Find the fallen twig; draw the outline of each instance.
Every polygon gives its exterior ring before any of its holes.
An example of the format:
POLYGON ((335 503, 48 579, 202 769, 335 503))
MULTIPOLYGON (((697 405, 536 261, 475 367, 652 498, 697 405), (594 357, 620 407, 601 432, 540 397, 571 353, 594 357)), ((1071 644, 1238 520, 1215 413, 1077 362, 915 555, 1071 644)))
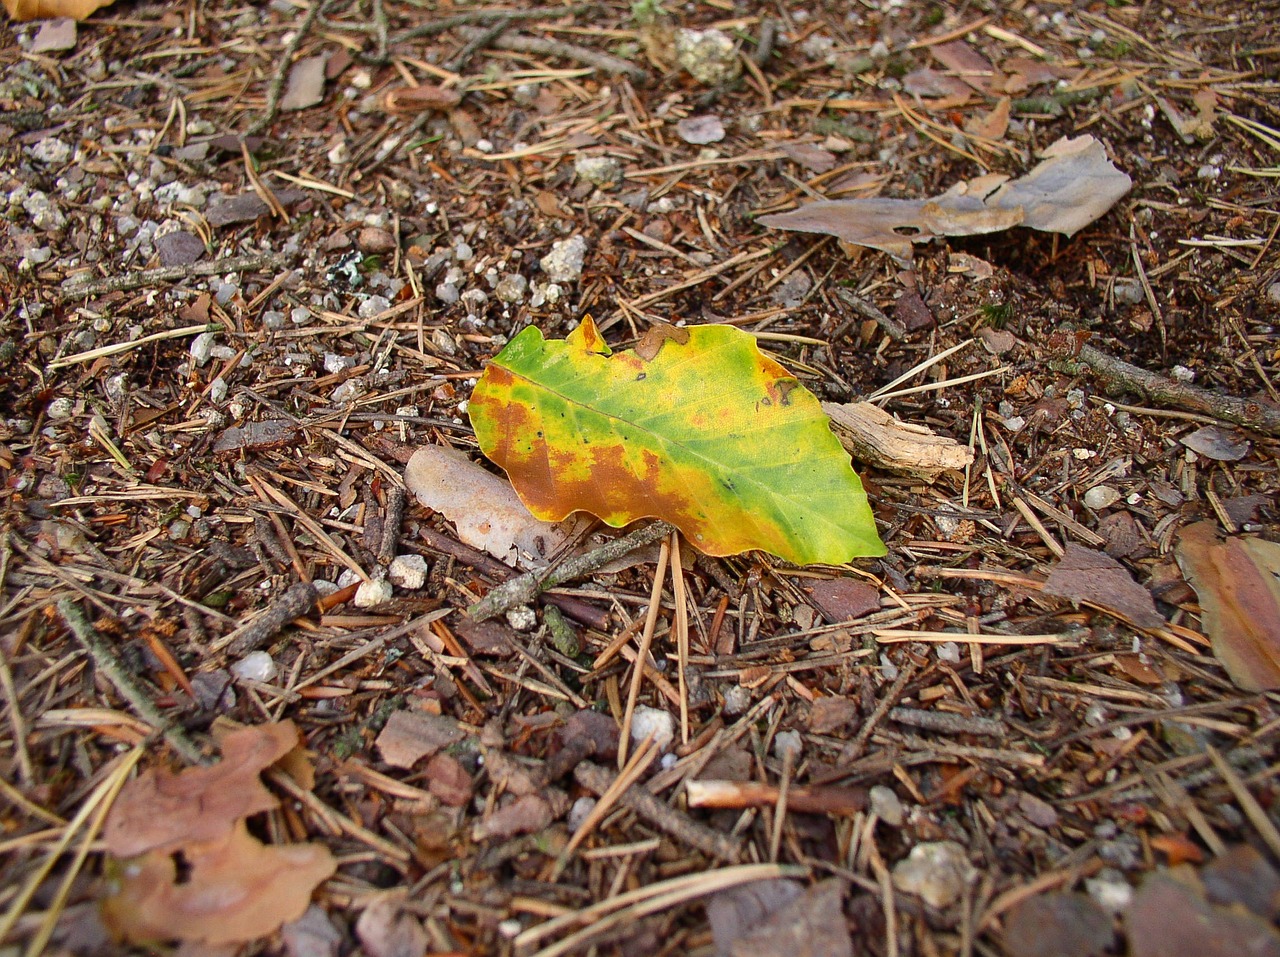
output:
POLYGON ((295 27, 287 45, 280 55, 276 69, 268 86, 266 111, 260 118, 252 123, 246 132, 247 136, 259 134, 273 123, 279 114, 279 106, 283 89, 295 55, 301 44, 331 0, 316 0, 310 6, 303 20, 295 27))
POLYGON ((88 278, 86 273, 76 274, 63 281, 58 290, 60 298, 86 297, 127 290, 194 277, 217 275, 263 269, 278 269, 287 264, 287 258, 280 254, 254 254, 168 267, 162 267, 98 279, 88 278))
POLYGON ((57 602, 58 610, 66 625, 92 658, 98 670, 128 702, 140 717, 159 732, 183 759, 193 764, 203 763, 204 759, 200 749, 187 735, 185 731, 163 714, 153 700, 125 669, 114 652, 89 621, 83 611, 68 597, 57 602))
POLYGON ((1130 364, 1086 344, 1080 345, 1076 353, 1074 336, 1054 336, 1049 338, 1049 349, 1061 360, 1077 360, 1085 364, 1110 386, 1139 393, 1149 400, 1198 413, 1274 435, 1280 435, 1280 409, 1272 408, 1255 401, 1215 393, 1201 387, 1171 379, 1130 364))
MULTIPOLYGON (((671 836, 718 860, 736 862, 740 858, 741 850, 738 844, 722 833, 695 821, 682 812, 659 800, 642 787, 631 787, 621 795, 618 802, 629 808, 640 817, 671 836)), ((606 768, 584 760, 574 770, 574 777, 579 784, 598 795, 604 794, 614 782, 616 776, 606 768)))
MULTIPOLYGON (((689 807, 729 809, 739 810, 748 808, 773 807, 778 803, 781 790, 779 785, 756 781, 692 780, 685 783, 689 807)), ((791 786, 787 790, 786 802, 789 810, 805 813, 852 815, 867 807, 867 791, 863 788, 832 786, 791 786)))
POLYGON ((309 613, 315 608, 320 595, 310 582, 300 582, 292 586, 251 621, 210 644, 210 652, 224 651, 231 656, 240 656, 264 646, 289 623, 309 613))
POLYGON ((510 580, 492 590, 482 600, 469 607, 468 612, 476 621, 483 621, 517 606, 532 601, 540 592, 571 580, 587 576, 607 564, 672 533, 675 529, 668 522, 656 521, 606 543, 588 553, 570 558, 550 568, 531 571, 510 580))
MULTIPOLYGON (((648 84, 651 80, 650 74, 645 70, 626 60, 589 48, 552 39, 514 35, 499 35, 492 40, 492 47, 509 51, 557 57, 581 63, 611 74, 624 75, 640 84, 648 84)), ((470 38, 477 34, 464 30, 462 34, 470 38)))

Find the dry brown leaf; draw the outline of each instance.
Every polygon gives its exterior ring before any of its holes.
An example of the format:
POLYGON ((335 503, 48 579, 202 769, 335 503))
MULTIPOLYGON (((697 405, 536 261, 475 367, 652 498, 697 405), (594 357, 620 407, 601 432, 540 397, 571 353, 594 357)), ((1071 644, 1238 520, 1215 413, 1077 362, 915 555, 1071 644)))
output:
POLYGON ((1256 915, 1209 904, 1194 890, 1165 873, 1156 873, 1147 878, 1128 911, 1125 920, 1131 957, 1237 957, 1247 954, 1251 957, 1280 957, 1280 934, 1266 921, 1256 915))
POLYGON ((1234 683, 1243 690, 1258 691, 1280 688, 1280 577, 1280 545, 1255 537, 1234 537, 1219 541, 1213 522, 1200 522, 1182 529, 1175 551, 1177 563, 1200 601, 1202 627, 1212 643, 1213 650, 1234 683))
POLYGON ((298 919, 306 910, 314 888, 334 873, 337 863, 326 847, 314 843, 268 846, 249 834, 243 819, 219 840, 189 844, 182 848, 183 871, 179 873, 175 854, 160 850, 151 851, 141 857, 118 863, 112 882, 114 892, 103 901, 104 921, 116 936, 138 944, 180 939, 220 944, 248 941, 269 934, 286 922, 298 919))
POLYGON ((1051 569, 1043 587, 1044 593, 1078 602, 1085 602, 1120 615, 1140 628, 1158 628, 1165 625, 1165 620, 1159 613, 1149 592, 1133 580, 1128 571, 1117 561, 1107 554, 1070 542, 1059 562, 1051 569))
POLYGON ((853 940, 842 907, 847 885, 838 879, 829 879, 803 891, 795 897, 768 911, 766 916, 754 923, 741 922, 733 929, 738 932, 732 937, 729 932, 716 933, 716 923, 711 924, 718 954, 728 957, 757 957, 762 954, 790 955, 794 957, 854 957, 853 940))
POLYGON ((355 932, 367 957, 423 957, 430 942, 420 920, 404 910, 406 894, 402 891, 393 891, 376 896, 356 920, 355 932))
POLYGON ((276 807, 278 802, 262 784, 259 774, 299 745, 299 732, 291 720, 273 724, 241 728, 227 735, 222 742, 222 760, 213 766, 186 769, 176 774, 163 767, 145 772, 123 788, 106 821, 103 837, 108 850, 119 857, 132 857, 150 851, 165 853, 195 842, 209 842, 224 839, 235 823, 243 818, 276 807))
POLYGON ((13 20, 21 22, 44 19, 67 17, 77 20, 84 20, 101 8, 111 4, 115 0, 2 0, 5 8, 13 20))
POLYGON ((922 200, 878 198, 818 201, 787 212, 759 217, 758 223, 777 228, 833 235, 848 243, 883 250, 905 264, 912 258, 912 245, 943 236, 979 235, 1019 226, 1072 235, 1107 212, 1131 187, 1131 179, 1111 164, 1101 143, 1087 136, 1059 139, 1044 151, 1042 161, 1028 175, 1012 181, 989 175, 957 184, 939 196, 922 200))
POLYGON ((462 740, 464 733, 454 718, 417 711, 400 710, 390 716, 375 742, 384 761, 395 767, 410 768, 418 761, 462 740))
POLYGON ((937 60, 960 79, 983 94, 989 93, 995 70, 991 62, 964 41, 953 41, 930 46, 930 51, 937 60))
POLYGON ((464 543, 480 549, 513 566, 520 562, 536 567, 542 565, 561 548, 576 537, 586 520, 577 515, 559 523, 544 522, 534 517, 516 495, 510 483, 479 466, 457 450, 441 446, 424 446, 414 453, 405 470, 405 484, 421 504, 441 513, 455 524, 459 539, 464 543))
POLYGON ((1012 957, 1090 957, 1104 953, 1114 938, 1111 917, 1086 894, 1059 891, 1043 894, 1025 900, 1012 909, 1006 919, 1003 943, 1005 952, 1012 957))
POLYGON ((974 118, 964 126, 966 131, 976 136, 995 141, 1002 140, 1008 130, 1011 115, 1012 101, 1010 97, 1005 96, 1000 98, 992 110, 985 114, 974 118))
POLYGON ((822 403, 822 408, 831 419, 833 428, 843 445, 859 460, 896 473, 909 475, 932 482, 946 470, 962 470, 973 461, 973 450, 947 437, 938 435, 926 427, 900 421, 877 406, 863 402, 846 404, 822 403))

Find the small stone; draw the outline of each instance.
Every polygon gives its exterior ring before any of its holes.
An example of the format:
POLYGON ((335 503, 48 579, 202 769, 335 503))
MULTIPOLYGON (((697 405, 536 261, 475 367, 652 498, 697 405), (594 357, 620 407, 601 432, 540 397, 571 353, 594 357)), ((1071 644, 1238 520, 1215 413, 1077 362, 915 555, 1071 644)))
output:
POLYGON ((387 298, 379 295, 370 295, 360 303, 357 311, 360 318, 371 319, 376 317, 390 309, 391 303, 387 298))
POLYGON ((58 397, 50 402, 47 409, 47 417, 51 420, 59 421, 68 419, 73 415, 75 407, 75 400, 69 397, 58 397))
POLYGON ((959 899, 965 887, 976 875, 963 846, 952 840, 919 844, 913 848, 907 858, 895 865, 892 875, 894 886, 900 891, 918 896, 929 906, 937 910, 945 909, 959 899))
POLYGON ((571 282, 577 280, 582 275, 587 247, 587 241, 582 235, 575 235, 567 239, 553 243, 552 250, 538 262, 550 280, 556 283, 571 282))
POLYGON ((73 150, 69 144, 57 137, 50 136, 42 139, 29 148, 29 152, 33 159, 43 164, 53 166, 60 166, 66 163, 71 157, 73 150))
POLYGON ((373 608, 390 600, 393 595, 393 588, 391 582, 381 578, 360 582, 354 600, 355 607, 364 609, 373 608))
POLYGON ((335 353, 325 352, 323 358, 323 365, 327 374, 337 374, 355 365, 355 361, 353 357, 343 356, 335 353))
POLYGON ((64 51, 74 49, 76 45, 77 35, 76 21, 68 16, 43 22, 32 43, 30 53, 37 54, 64 51))
POLYGON ((230 665, 229 671, 238 678, 260 682, 270 682, 278 673, 277 665, 269 653, 260 650, 252 652, 230 665))
POLYGON ((676 126, 677 135, 685 142, 694 145, 704 145, 721 141, 725 136, 725 130, 721 119, 714 115, 702 115, 681 119, 676 126))
POLYGON ((1097 510, 1111 506, 1120 499, 1120 493, 1110 486, 1100 485, 1088 489, 1083 498, 1084 504, 1091 510, 1097 510))
POLYGON ((892 789, 883 785, 878 785, 871 788, 868 795, 871 812, 891 827, 900 827, 904 820, 904 810, 900 799, 892 789))
POLYGON ((675 718, 670 712, 645 706, 638 706, 634 712, 630 734, 633 745, 638 746, 651 737, 660 750, 665 750, 675 739, 675 718))
POLYGON ((1280 305, 1280 282, 1276 282, 1268 286, 1266 295, 1269 302, 1274 305, 1280 305))
POLYGON ((218 376, 210 383, 209 390, 209 397, 211 402, 218 405, 224 401, 228 393, 228 384, 222 376, 218 376))
POLYGON ((295 325, 300 326, 309 324, 313 319, 313 315, 310 309, 304 306, 297 306, 292 309, 289 317, 291 322, 295 325))
POLYGON ((517 631, 524 632, 532 631, 537 625, 537 617, 534 609, 526 605, 521 605, 508 610, 505 616, 508 624, 517 631))
POLYGON ((53 249, 49 246, 37 246, 27 250, 24 256, 25 261, 32 266, 41 265, 48 262, 53 257, 53 249))
POLYGON ((589 815, 595 808, 598 802, 595 798, 584 796, 578 798, 570 808, 567 817, 567 824, 571 831, 576 831, 585 821, 589 815))
POLYGON ((751 694, 749 689, 734 683, 724 694, 723 711, 726 716, 734 716, 742 714, 751 706, 751 694))
POLYGON ((444 282, 436 285, 434 292, 438 300, 445 305, 449 305, 457 303, 460 298, 460 293, 457 286, 449 282, 444 282))
POLYGON ((199 335, 194 338, 189 348, 189 353, 197 366, 203 366, 209 362, 216 339, 215 333, 207 332, 199 335))
POLYGON ((775 756, 780 760, 785 760, 789 754, 793 761, 798 759, 803 750, 803 742, 800 733, 793 730, 779 732, 774 739, 773 748, 775 756))
POLYGON ((362 252, 372 255, 381 255, 388 254, 394 251, 396 247, 395 238, 391 232, 383 228, 368 226, 361 229, 357 236, 357 246, 362 252))
POLYGON ((210 712, 219 712, 230 711, 235 707, 237 700, 232 684, 232 676, 226 669, 219 669, 209 672, 197 672, 190 678, 195 695, 195 701, 202 710, 210 712))
POLYGON ((185 265, 196 262, 206 254, 206 248, 204 242, 193 234, 184 230, 177 230, 158 237, 153 241, 161 266, 172 266, 185 265))
POLYGON ((737 78, 741 68, 733 39, 723 31, 712 29, 701 31, 689 29, 681 29, 676 32, 675 51, 677 63, 701 83, 710 86, 723 85, 737 78))
POLYGON ((507 273, 500 278, 494 288, 494 294, 500 301, 512 304, 518 304, 523 301, 528 287, 528 283, 524 276, 517 273, 507 273))
POLYGON ((1117 279, 1113 286, 1113 295, 1117 304, 1130 305, 1137 305, 1145 300, 1145 291, 1138 279, 1117 279))
POLYGON ((454 253, 455 259, 459 262, 464 262, 468 261, 474 257, 474 250, 467 242, 460 242, 455 246, 454 253))
POLYGON ((404 554, 396 556, 390 564, 388 570, 388 574, 393 585, 406 590, 414 590, 421 589, 425 584, 427 577, 428 567, 424 558, 417 554, 404 554))
POLYGON ((621 162, 615 157, 578 154, 575 159, 575 173, 577 177, 591 184, 604 189, 616 188, 623 183, 623 170, 621 162))

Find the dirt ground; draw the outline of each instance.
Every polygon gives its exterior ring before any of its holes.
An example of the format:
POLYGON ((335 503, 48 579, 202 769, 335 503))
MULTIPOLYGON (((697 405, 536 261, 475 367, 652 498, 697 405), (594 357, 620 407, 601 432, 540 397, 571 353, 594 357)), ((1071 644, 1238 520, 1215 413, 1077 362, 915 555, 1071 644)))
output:
MULTIPOLYGON (((1177 549, 1192 525, 1264 539, 1277 535, 1280 107, 1275 3, 662 2, 494 7, 413 1, 150 4, 120 0, 77 25, 0 24, 0 932, 6 952, 119 953, 106 924, 186 953, 375 954, 1203 955, 1280 952, 1275 695, 1223 665, 1177 549), (419 446, 450 446, 481 462, 466 403, 488 360, 528 324, 561 339, 589 313, 616 349, 658 323, 730 323, 751 333, 825 403, 866 399, 973 452, 969 465, 932 475, 857 461, 888 556, 799 569, 761 552, 711 559, 650 533, 637 561, 589 571, 478 623, 466 608, 517 572, 468 544, 457 525, 405 493, 404 467, 419 446), (918 244, 909 263, 826 236, 764 227, 756 218, 820 199, 927 198, 986 173, 1025 176, 1057 139, 1094 137, 1133 187, 1074 237, 1020 228, 918 244), (267 805, 250 801, 272 756, 236 772, 226 729, 288 721, 311 758, 266 771, 267 805), (132 825, 102 818, 131 769, 198 767, 219 752, 227 759, 161 785, 132 825), (158 829, 149 888, 130 890, 129 828, 158 829), (199 843, 213 807, 245 799, 221 821, 253 846, 199 843), (252 856, 300 844, 308 862, 252 856)), ((1246 597, 1245 618, 1280 607, 1246 597)))

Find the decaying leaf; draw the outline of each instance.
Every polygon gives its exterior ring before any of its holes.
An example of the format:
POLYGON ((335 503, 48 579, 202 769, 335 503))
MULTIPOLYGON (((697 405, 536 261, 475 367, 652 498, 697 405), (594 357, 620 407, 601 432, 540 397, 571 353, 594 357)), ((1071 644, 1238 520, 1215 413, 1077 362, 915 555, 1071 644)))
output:
POLYGON ((12 19, 20 22, 34 20, 67 17, 77 20, 84 20, 103 7, 111 4, 115 0, 3 0, 3 4, 12 19))
POLYGON ((895 473, 910 475, 931 483, 946 470, 962 470, 972 463, 974 454, 972 449, 950 438, 938 435, 926 427, 901 421, 871 403, 858 402, 844 404, 822 403, 822 408, 831 418, 834 430, 844 446, 860 460, 895 473))
POLYGON ((523 503, 538 517, 553 522, 581 509, 616 527, 646 516, 670 520, 703 552, 721 556, 759 548, 796 563, 843 562, 853 557, 884 555, 863 488, 816 400, 782 365, 760 353, 752 336, 726 324, 694 326, 644 347, 613 354, 588 316, 566 340, 547 341, 534 326, 522 331, 489 365, 473 393, 469 410, 481 449, 509 475, 523 503))
POLYGON ((392 766, 409 769, 420 759, 435 754, 444 748, 461 741, 465 735, 455 719, 413 710, 403 709, 395 712, 390 716, 375 742, 384 760, 392 766))
POLYGON ((1139 628, 1160 628, 1166 624, 1156 607, 1149 591, 1134 581, 1127 570, 1117 561, 1105 553, 1070 542, 1059 562, 1051 569, 1043 587, 1044 593, 1090 604, 1121 616, 1139 628))
POLYGON ((222 760, 212 766, 189 768, 175 774, 164 767, 142 773, 123 788, 105 824, 103 836, 108 850, 119 857, 132 857, 152 850, 163 854, 193 842, 214 842, 224 838, 239 819, 276 807, 278 802, 260 781, 260 773, 298 746, 300 734, 291 720, 273 724, 245 727, 229 733, 221 742, 222 760))
POLYGON ((218 841, 189 843, 182 848, 181 858, 185 866, 180 874, 174 854, 156 849, 134 859, 115 863, 110 880, 113 892, 103 900, 104 921, 116 936, 138 944, 180 939, 216 944, 243 942, 263 936, 305 913, 314 888, 334 873, 337 863, 327 848, 320 844, 265 845, 249 833, 243 819, 218 841))
POLYGON ((576 539, 586 523, 577 518, 555 523, 543 521, 530 514, 509 483, 489 472, 455 449, 439 446, 424 446, 414 453, 405 470, 405 484, 421 504, 441 513, 455 525, 459 539, 464 543, 483 550, 508 564, 543 565, 569 542, 576 539))
POLYGON ((1004 950, 1011 957, 1093 957, 1104 954, 1114 939, 1111 917, 1085 893, 1057 891, 1028 898, 1012 909, 1005 921, 1004 950))
POLYGON ((1247 954, 1251 957, 1280 957, 1280 935, 1270 923, 1255 914, 1209 904, 1193 889, 1165 873, 1155 873, 1145 880, 1127 913, 1125 921, 1131 957, 1236 957, 1247 954))
POLYGON ((404 909, 406 894, 402 891, 393 891, 377 895, 356 920, 355 932, 367 957, 424 957, 430 941, 419 919, 404 909))
POLYGON ((290 69, 285 90, 280 102, 280 110, 285 111, 298 111, 318 104, 323 101, 327 56, 315 56, 301 59, 294 63, 290 69))
POLYGON ((1057 140, 1044 152, 1042 161, 1027 175, 1013 181, 990 175, 957 184, 939 196, 922 200, 877 198, 819 201, 788 212, 759 217, 764 226, 833 235, 852 244, 883 250, 905 264, 912 258, 912 245, 943 236, 979 235, 1019 226, 1071 236, 1106 213, 1131 187, 1131 179, 1108 160, 1103 145, 1088 135, 1057 140))
MULTIPOLYGON (((708 905, 717 955, 724 957, 756 957, 763 954, 784 954, 793 957, 852 957, 854 949, 848 923, 842 910, 846 887, 839 879, 828 879, 797 893, 798 884, 788 881, 760 882, 767 891, 749 896, 739 896, 723 906, 717 905, 727 895, 716 895, 708 905)), ((749 894, 756 884, 741 888, 749 894)))
POLYGON ((1244 690, 1259 691, 1280 688, 1280 544, 1253 537, 1233 537, 1220 541, 1212 522, 1200 522, 1182 529, 1175 551, 1177 563, 1200 601, 1202 626, 1212 643, 1213 650, 1234 683, 1244 690))

